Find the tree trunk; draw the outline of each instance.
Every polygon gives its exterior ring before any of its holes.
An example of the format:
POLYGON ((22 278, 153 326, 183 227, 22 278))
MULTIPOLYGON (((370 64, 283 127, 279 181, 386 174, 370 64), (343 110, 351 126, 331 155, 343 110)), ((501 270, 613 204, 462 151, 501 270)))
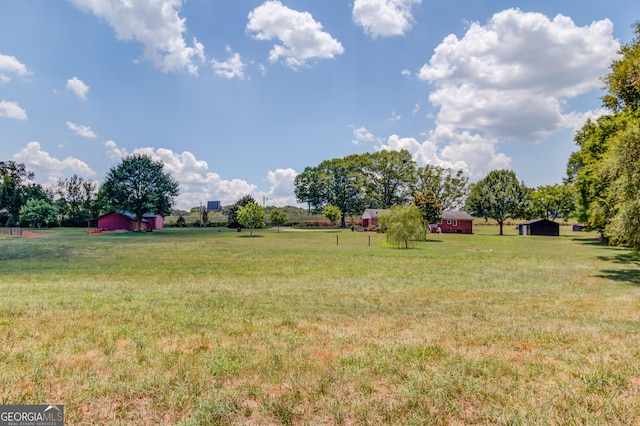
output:
POLYGON ((499 235, 503 235, 503 221, 498 221, 499 225, 499 235))

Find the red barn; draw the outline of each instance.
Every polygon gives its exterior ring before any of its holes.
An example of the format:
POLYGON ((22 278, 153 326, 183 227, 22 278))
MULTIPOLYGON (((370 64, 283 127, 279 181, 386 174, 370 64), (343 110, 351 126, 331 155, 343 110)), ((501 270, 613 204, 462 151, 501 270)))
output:
MULTIPOLYGON (((113 211, 98 218, 98 229, 112 231, 116 230, 137 231, 137 223, 135 214, 127 212, 117 212, 113 211)), ((152 230, 164 228, 164 222, 162 216, 150 213, 147 213, 143 215, 141 226, 142 230, 152 230)))
POLYGON ((473 233, 473 217, 466 212, 462 211, 443 211, 441 220, 438 222, 437 226, 441 232, 446 233, 471 234, 473 233))

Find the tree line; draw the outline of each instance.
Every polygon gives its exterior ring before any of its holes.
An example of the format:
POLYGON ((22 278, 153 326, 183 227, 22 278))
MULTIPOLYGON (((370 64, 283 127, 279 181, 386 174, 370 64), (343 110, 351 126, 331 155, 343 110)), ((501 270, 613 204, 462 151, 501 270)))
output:
MULTIPOLYGON (((563 183, 529 188, 510 170, 495 170, 473 184, 462 171, 431 165, 419 167, 406 150, 356 154, 324 161, 316 166, 308 166, 294 179, 296 201, 306 204, 309 213, 325 212, 332 217, 340 216, 341 226, 345 226, 346 216, 360 215, 366 208, 414 207, 425 221, 433 220, 443 210, 466 210, 474 216, 494 219, 499 223, 501 235, 503 223, 509 219, 547 218, 553 220, 561 217, 565 220, 572 215, 602 236, 608 243, 640 249, 640 22, 636 22, 633 42, 621 46, 618 59, 612 61, 610 73, 603 78, 606 93, 601 102, 608 112, 595 120, 588 120, 573 138, 578 148, 568 159, 567 176, 563 183)), ((59 180, 56 188, 45 188, 33 182, 34 175, 23 164, 12 161, 0 161, 0 226, 20 225, 45 226, 59 222, 64 225, 84 226, 87 220, 112 209, 131 211, 140 219, 145 212, 168 215, 178 193, 178 182, 163 170, 163 163, 135 153, 110 170, 101 187, 76 175, 71 178, 59 180)), ((260 222, 265 216, 255 212, 256 221, 247 219, 257 202, 248 196, 236 202, 230 214, 229 225, 236 226, 243 222, 260 222)))

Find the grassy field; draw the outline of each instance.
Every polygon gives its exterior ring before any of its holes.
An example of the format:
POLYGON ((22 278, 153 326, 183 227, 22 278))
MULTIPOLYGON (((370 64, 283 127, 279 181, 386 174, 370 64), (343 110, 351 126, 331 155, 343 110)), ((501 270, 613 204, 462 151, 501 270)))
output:
POLYGON ((594 234, 574 233, 564 226, 560 237, 519 237, 511 227, 502 238, 495 227, 477 227, 475 235, 436 235, 406 251, 388 247, 383 235, 346 231, 255 232, 258 236, 218 230, 169 230, 145 234, 84 235, 82 230, 50 230, 37 237, 0 236, 0 404, 64 404, 67 424, 167 424, 190 425, 233 424, 428 424, 640 424, 640 258, 632 252, 598 245, 594 234))

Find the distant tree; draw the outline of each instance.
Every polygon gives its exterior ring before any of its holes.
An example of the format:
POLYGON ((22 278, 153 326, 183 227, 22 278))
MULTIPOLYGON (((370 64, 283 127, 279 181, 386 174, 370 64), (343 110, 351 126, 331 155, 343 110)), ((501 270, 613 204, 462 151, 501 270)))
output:
POLYGON ((13 161, 2 161, 0 164, 0 210, 6 209, 8 213, 8 217, 7 221, 8 225, 17 224, 21 208, 27 200, 33 199, 51 201, 51 194, 47 193, 40 185, 30 182, 35 177, 34 173, 26 169, 24 164, 13 161))
POLYGON ((313 208, 314 210, 320 208, 323 202, 322 191, 322 181, 320 175, 319 169, 315 167, 306 167, 303 172, 297 175, 294 181, 294 191, 297 201, 308 204, 308 214, 311 214, 313 208))
POLYGON ((531 207, 529 216, 554 220, 560 216, 567 222, 569 217, 575 209, 573 193, 572 189, 566 185, 557 184, 553 185, 547 185, 539 186, 531 191, 531 207))
POLYGON ((89 218, 97 216, 96 193, 96 183, 87 181, 75 174, 73 177, 66 179, 59 179, 57 185, 58 188, 56 192, 57 196, 55 203, 62 218, 62 225, 67 226, 86 226, 89 218))
POLYGON ((427 231, 429 224, 438 222, 442 215, 442 211, 440 203, 433 191, 428 189, 423 192, 414 194, 413 199, 413 203, 417 208, 422 216, 423 224, 427 231))
POLYGON ((385 209, 395 205, 405 205, 411 200, 412 188, 415 179, 416 165, 409 151, 405 150, 396 151, 382 150, 376 152, 363 154, 358 159, 361 164, 361 170, 365 177, 362 183, 365 189, 364 202, 368 207, 385 209))
POLYGON ((178 182, 172 178, 170 174, 163 171, 163 163, 143 154, 134 154, 124 158, 119 165, 111 168, 99 191, 99 199, 104 210, 111 210, 128 211, 135 215, 137 222, 137 230, 141 231, 142 216, 146 213, 154 213, 165 217, 171 212, 174 201, 179 192, 178 187, 178 182))
POLYGON ((58 213, 56 207, 48 201, 40 199, 30 199, 21 207, 19 215, 19 221, 21 225, 26 226, 40 228, 44 226, 49 226, 57 223, 57 215, 58 213))
POLYGON ((423 219, 422 215, 416 206, 412 204, 408 206, 395 206, 391 207, 390 212, 383 216, 383 222, 387 229, 387 239, 399 247, 408 248, 411 242, 422 238, 425 232, 423 225, 423 219))
POLYGON ((239 206, 237 210, 237 215, 238 221, 241 226, 250 230, 250 236, 253 236, 253 229, 255 229, 264 226, 265 216, 264 209, 260 206, 255 203, 250 203, 244 206, 239 206))
POLYGON ((227 228, 238 228, 242 225, 238 222, 237 213, 239 207, 248 205, 249 204, 257 204, 254 198, 250 195, 245 195, 240 199, 235 202, 227 211, 227 228))
POLYGON ((284 210, 276 208, 273 208, 269 215, 269 222, 271 226, 276 226, 279 233, 279 227, 287 223, 288 217, 284 210))
POLYGON ((515 172, 508 170, 493 170, 486 177, 474 184, 467 200, 467 207, 472 215, 490 218, 497 221, 500 229, 499 233, 503 236, 503 225, 506 220, 510 218, 518 218, 524 216, 524 210, 528 201, 528 190, 524 184, 518 180, 515 172))
POLYGON ((342 213, 339 207, 335 206, 325 206, 323 209, 323 216, 333 224, 342 217, 342 213))
POLYGON ((459 210, 463 208, 469 191, 468 178, 462 170, 457 170, 431 165, 426 165, 417 169, 415 183, 413 189, 413 193, 423 193, 428 190, 432 190, 439 202, 442 210, 459 210))

